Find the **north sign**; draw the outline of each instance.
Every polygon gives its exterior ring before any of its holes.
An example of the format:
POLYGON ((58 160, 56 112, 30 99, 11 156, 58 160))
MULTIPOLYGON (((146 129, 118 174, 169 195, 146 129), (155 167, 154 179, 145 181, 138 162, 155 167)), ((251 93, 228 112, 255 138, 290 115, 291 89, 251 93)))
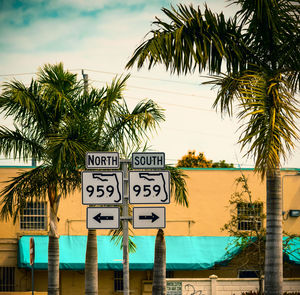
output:
POLYGON ((134 207, 133 210, 133 226, 135 229, 156 228, 165 228, 166 226, 166 211, 165 207, 134 207))
POLYGON ((165 167, 165 153, 159 152, 143 152, 139 152, 135 153, 132 153, 132 169, 164 169, 165 167))
POLYGON ((120 164, 119 153, 115 152, 87 152, 86 155, 86 168, 89 169, 110 169, 119 168, 120 164))
POLYGON ((117 205, 122 203, 123 193, 123 171, 83 171, 81 175, 82 175, 82 202, 84 205, 101 204, 103 205, 108 204, 113 204, 117 205))
POLYGON ((87 228, 90 229, 118 229, 120 225, 120 208, 118 207, 88 207, 87 210, 86 214, 87 228))
POLYGON ((129 171, 129 204, 170 204, 170 175, 169 171, 129 171))

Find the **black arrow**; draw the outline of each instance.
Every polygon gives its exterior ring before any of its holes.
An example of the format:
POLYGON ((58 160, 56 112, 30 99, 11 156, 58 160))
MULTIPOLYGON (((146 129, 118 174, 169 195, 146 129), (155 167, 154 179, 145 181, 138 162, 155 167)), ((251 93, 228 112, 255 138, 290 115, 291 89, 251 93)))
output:
POLYGON ((153 212, 152 215, 146 215, 142 216, 144 215, 139 216, 139 219, 142 220, 152 220, 152 223, 158 219, 160 217, 155 214, 153 212))
POLYGON ((114 218, 114 216, 101 216, 101 213, 97 214, 97 215, 93 217, 97 222, 101 223, 101 220, 113 220, 114 218))

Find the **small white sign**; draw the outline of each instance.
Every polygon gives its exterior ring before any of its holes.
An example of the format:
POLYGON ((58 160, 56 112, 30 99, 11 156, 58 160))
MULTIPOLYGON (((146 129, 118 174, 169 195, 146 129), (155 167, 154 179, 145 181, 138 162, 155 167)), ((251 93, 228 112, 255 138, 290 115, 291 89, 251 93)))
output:
POLYGON ((117 152, 87 152, 86 155, 86 168, 89 169, 101 169, 110 168, 108 169, 115 168, 119 168, 120 166, 119 153, 117 152))
POLYGON ((135 229, 152 228, 165 228, 166 224, 166 211, 165 207, 134 207, 133 210, 133 226, 135 229))
POLYGON ((121 204, 123 195, 123 171, 82 171, 82 202, 84 205, 101 204, 121 204))
POLYGON ((120 208, 118 207, 88 207, 87 210, 86 214, 87 228, 90 229, 118 229, 120 224, 120 208))
POLYGON ((132 169, 164 169, 165 167, 165 153, 159 152, 135 152, 137 153, 132 153, 132 169))
POLYGON ((170 175, 169 171, 129 171, 129 204, 170 204, 170 175))

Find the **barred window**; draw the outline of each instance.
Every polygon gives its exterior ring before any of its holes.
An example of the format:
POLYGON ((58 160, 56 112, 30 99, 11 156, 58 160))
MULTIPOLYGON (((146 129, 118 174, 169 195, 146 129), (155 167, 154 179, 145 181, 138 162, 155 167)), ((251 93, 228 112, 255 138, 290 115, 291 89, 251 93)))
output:
POLYGON ((261 203, 238 203, 237 206, 238 227, 238 230, 259 230, 261 227, 261 220, 263 204, 261 203))
POLYGON ((47 203, 45 202, 27 202, 25 207, 22 212, 20 216, 20 228, 23 230, 47 230, 47 203))
POLYGON ((114 271, 114 290, 115 292, 122 291, 123 291, 123 271, 114 271))
POLYGON ((5 291, 15 291, 15 268, 13 267, 0 267, 0 292, 5 291))

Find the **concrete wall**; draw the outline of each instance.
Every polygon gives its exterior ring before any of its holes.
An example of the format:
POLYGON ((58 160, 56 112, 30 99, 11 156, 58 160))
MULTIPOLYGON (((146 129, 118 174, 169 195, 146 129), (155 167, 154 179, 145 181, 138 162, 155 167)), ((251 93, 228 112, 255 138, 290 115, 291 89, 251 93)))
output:
MULTIPOLYGON (((208 279, 167 279, 167 295, 190 295, 194 294, 203 295, 239 295, 243 292, 250 291, 258 291, 258 279, 247 279, 225 278, 219 278, 215 275, 211 275, 208 279)), ((300 278, 296 279, 285 279, 283 284, 283 288, 284 292, 300 292, 300 278)), ((148 293, 143 293, 145 295, 148 293)))

